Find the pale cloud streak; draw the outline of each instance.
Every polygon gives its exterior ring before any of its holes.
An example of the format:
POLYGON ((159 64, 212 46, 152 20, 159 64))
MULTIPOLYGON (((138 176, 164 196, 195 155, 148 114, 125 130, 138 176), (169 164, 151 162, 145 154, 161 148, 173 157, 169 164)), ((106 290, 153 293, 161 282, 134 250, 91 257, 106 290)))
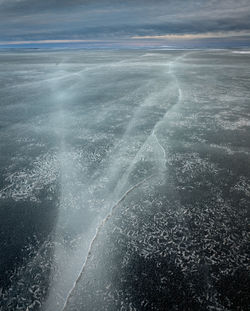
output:
POLYGON ((79 39, 73 40, 68 39, 70 40, 63 39, 65 40, 35 40, 17 41, 0 41, 0 45, 16 45, 33 44, 53 44, 70 43, 79 43, 98 42, 98 40, 83 40, 79 39))
POLYGON ((161 35, 141 36, 133 36, 132 39, 161 39, 159 40, 165 39, 176 40, 180 39, 190 40, 197 39, 216 38, 225 38, 241 36, 249 36, 250 38, 250 30, 248 31, 237 31, 217 32, 197 33, 191 34, 187 34, 189 33, 183 34, 171 34, 161 35))

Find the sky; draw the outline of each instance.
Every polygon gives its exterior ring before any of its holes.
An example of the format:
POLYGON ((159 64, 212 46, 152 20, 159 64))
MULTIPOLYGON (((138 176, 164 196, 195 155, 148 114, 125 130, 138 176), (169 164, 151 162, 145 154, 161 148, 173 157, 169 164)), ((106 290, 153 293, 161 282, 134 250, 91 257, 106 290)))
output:
POLYGON ((75 46, 98 47, 103 46, 110 47, 114 46, 121 47, 131 46, 136 48, 149 47, 202 46, 222 47, 233 46, 250 46, 250 0, 113 0, 0 0, 0 47, 13 46, 75 46))

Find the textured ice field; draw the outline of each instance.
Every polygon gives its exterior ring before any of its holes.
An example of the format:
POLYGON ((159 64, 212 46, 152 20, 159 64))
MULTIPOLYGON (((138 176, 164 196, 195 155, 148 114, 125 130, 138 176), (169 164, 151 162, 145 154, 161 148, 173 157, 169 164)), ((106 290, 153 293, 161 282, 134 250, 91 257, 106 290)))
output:
POLYGON ((248 310, 250 300, 248 215, 250 202, 250 55, 224 51, 39 51, 30 52, 0 52, 0 310, 86 311, 189 310, 248 310))

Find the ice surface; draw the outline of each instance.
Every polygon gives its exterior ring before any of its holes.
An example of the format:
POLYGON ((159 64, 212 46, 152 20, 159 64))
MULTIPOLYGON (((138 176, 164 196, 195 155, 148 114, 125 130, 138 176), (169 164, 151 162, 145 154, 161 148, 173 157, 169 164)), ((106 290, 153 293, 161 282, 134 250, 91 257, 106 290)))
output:
POLYGON ((0 310, 90 310, 247 310, 249 303, 248 247, 248 231, 247 212, 250 201, 250 55, 242 53, 238 55, 229 51, 159 51, 50 51, 0 53, 0 214, 0 310))

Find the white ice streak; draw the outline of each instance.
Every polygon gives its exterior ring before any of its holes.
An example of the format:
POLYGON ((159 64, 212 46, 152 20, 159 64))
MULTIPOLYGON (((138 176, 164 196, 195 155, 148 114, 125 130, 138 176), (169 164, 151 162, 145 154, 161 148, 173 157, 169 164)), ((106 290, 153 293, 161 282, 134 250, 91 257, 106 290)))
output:
MULTIPOLYGON (((114 61, 110 63, 91 64, 87 64, 78 65, 74 72, 68 72, 66 67, 65 67, 63 62, 59 64, 54 64, 55 69, 50 77, 50 72, 43 72, 40 74, 46 75, 47 73, 47 78, 41 79, 39 78, 39 74, 37 74, 37 80, 33 79, 32 81, 20 83, 21 84, 13 84, 4 87, 4 89, 23 88, 32 87, 33 90, 36 87, 40 87, 44 84, 47 85, 51 83, 64 81, 69 79, 69 81, 73 78, 75 78, 75 82, 74 85, 81 84, 81 80, 83 79, 85 72, 86 74, 90 73, 101 72, 107 69, 114 68, 125 67, 144 66, 142 67, 149 66, 155 66, 155 62, 149 63, 142 63, 135 60, 139 58, 132 58, 129 63, 126 59, 119 61, 114 61), (82 67, 79 71, 79 66, 82 67)), ((164 63, 159 65, 164 66, 164 63)), ((21 71, 15 71, 18 73, 21 71)))
MULTIPOLYGON (((133 160, 120 180, 117 185, 113 193, 113 195, 116 193, 121 193, 122 190, 127 183, 128 178, 137 162, 141 157, 143 152, 145 152, 146 146, 152 144, 152 138, 156 144, 156 148, 152 148, 160 151, 158 157, 163 157, 164 162, 162 167, 161 165, 161 169, 164 170, 166 162, 166 152, 164 148, 159 141, 158 136, 157 138, 156 132, 158 128, 164 120, 166 116, 168 111, 167 111, 161 120, 156 124, 151 133, 139 150, 135 156, 133 160)), ((62 310, 65 310, 74 291, 84 272, 87 263, 91 255, 91 251, 95 242, 99 235, 100 231, 113 214, 115 210, 119 205, 127 196, 128 194, 154 175, 150 175, 127 190, 124 194, 118 201, 111 209, 111 210, 102 221, 96 230, 96 233, 93 238, 90 244, 88 253, 79 274, 70 291, 65 302, 64 306, 62 310)), ((178 103, 180 102, 182 94, 180 88, 178 87, 178 103)), ((172 63, 169 66, 169 74, 170 70, 172 63)))

